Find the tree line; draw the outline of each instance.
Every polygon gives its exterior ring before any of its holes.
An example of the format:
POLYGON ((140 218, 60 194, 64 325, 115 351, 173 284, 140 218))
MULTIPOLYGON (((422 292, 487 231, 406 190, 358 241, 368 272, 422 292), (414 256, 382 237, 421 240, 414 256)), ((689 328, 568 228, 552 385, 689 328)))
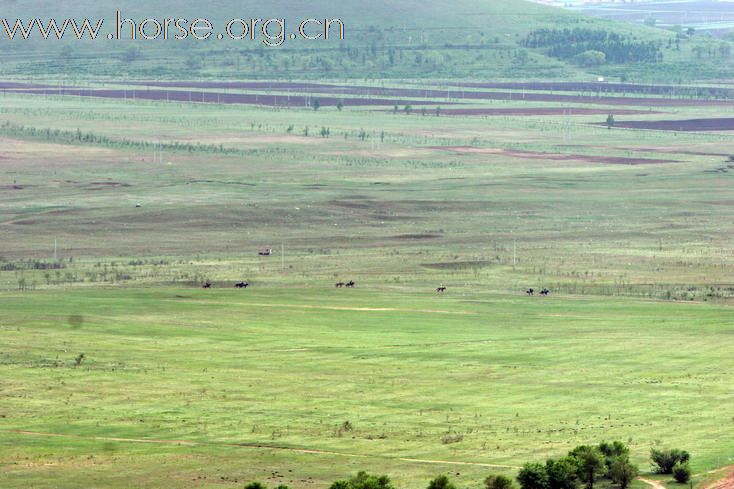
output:
MULTIPOLYGON (((585 489, 593 489, 596 483, 614 484, 621 489, 626 489, 639 472, 639 468, 629 461, 629 448, 621 441, 601 442, 597 445, 579 445, 563 457, 556 459, 548 459, 545 463, 531 462, 525 464, 518 473, 516 479, 521 489, 579 489, 582 484, 585 489)), ((690 456, 688 452, 678 449, 669 449, 663 450, 651 449, 651 461, 654 471, 661 474, 672 474, 679 483, 684 484, 690 481, 691 473, 689 466, 690 456)), ((396 489, 388 475, 373 475, 361 470, 352 478, 334 481, 328 489, 396 489)), ((499 474, 491 474, 484 479, 484 489, 517 489, 515 482, 509 477, 499 474)), ((445 475, 440 475, 429 482, 427 489, 457 489, 456 485, 445 475)), ((260 482, 252 482, 246 485, 244 489, 270 489, 260 482)), ((286 485, 279 485, 274 489, 291 489, 286 485)))
POLYGON ((634 62, 659 62, 663 61, 662 43, 658 41, 645 41, 602 29, 577 28, 569 29, 552 29, 545 28, 532 31, 521 43, 524 47, 533 48, 546 48, 549 56, 565 60, 575 58, 584 53, 592 52, 603 53, 604 57, 603 62, 619 64, 634 62))

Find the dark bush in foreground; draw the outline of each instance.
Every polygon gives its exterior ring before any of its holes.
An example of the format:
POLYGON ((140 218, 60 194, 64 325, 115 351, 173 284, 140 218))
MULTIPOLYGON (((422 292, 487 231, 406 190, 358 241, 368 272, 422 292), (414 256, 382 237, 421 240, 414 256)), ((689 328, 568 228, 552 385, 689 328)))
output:
POLYGON ((266 485, 262 484, 261 482, 255 481, 245 485, 244 489, 268 489, 266 485))
POLYGON ((583 445, 577 447, 568 454, 577 460, 578 466, 578 471, 579 479, 586 484, 587 489, 593 489, 594 483, 597 479, 605 475, 607 469, 604 455, 598 447, 583 445))
POLYGON ((510 478, 503 475, 490 475, 484 480, 485 489, 513 489, 513 482, 510 478))
POLYGON ((632 480, 637 476, 639 471, 636 465, 632 464, 626 456, 618 456, 612 463, 609 472, 610 477, 614 483, 618 483, 621 489, 626 489, 632 480))
POLYGON ((549 489, 549 481, 546 469, 541 463, 526 463, 519 472, 517 476, 517 479, 522 489, 549 489))
POLYGON ((684 484, 689 482, 691 477, 691 471, 689 466, 687 462, 685 463, 678 463, 673 467, 672 472, 673 476, 677 482, 684 484))
POLYGON ((347 480, 340 480, 333 482, 329 489, 396 489, 392 485, 389 477, 385 475, 381 476, 377 476, 371 475, 361 470, 357 475, 347 480))
POLYGON ((547 460, 545 468, 548 478, 548 485, 549 489, 576 489, 578 480, 579 466, 578 462, 574 457, 568 456, 557 460, 547 460))
POLYGON ((440 475, 431 481, 426 489, 456 489, 456 486, 450 481, 446 475, 440 475))
POLYGON ((674 468, 676 464, 686 464, 691 457, 687 451, 678 449, 658 450, 653 448, 651 451, 651 460, 657 473, 664 474, 672 474, 674 468))

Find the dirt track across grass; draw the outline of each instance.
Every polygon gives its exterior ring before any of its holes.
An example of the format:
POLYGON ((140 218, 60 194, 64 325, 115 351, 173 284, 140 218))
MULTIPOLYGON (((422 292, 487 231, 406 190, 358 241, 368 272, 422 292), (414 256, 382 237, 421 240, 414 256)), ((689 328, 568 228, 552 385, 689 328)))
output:
MULTIPOLYGON (((216 445, 224 447, 257 449, 294 452, 306 454, 327 455, 351 458, 384 458, 390 459, 393 457, 362 454, 357 454, 325 450, 283 446, 251 443, 230 443, 200 442, 184 440, 171 440, 113 437, 88 437, 70 434, 49 433, 21 430, 2 430, 1 432, 30 436, 71 438, 132 443, 197 446, 204 445, 216 445)), ((422 464, 473 466, 493 468, 521 468, 517 466, 463 461, 454 461, 406 458, 394 458, 400 461, 422 464)))

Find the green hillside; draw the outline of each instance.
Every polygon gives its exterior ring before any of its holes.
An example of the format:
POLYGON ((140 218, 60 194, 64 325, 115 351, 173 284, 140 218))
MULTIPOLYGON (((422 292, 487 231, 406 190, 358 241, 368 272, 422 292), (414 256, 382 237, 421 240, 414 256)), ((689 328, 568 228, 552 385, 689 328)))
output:
POLYGON ((599 74, 640 79, 661 71, 651 64, 585 63, 549 55, 548 49, 528 47, 523 44, 530 33, 539 29, 589 29, 659 43, 664 61, 671 58, 673 33, 587 17, 579 14, 518 0, 400 1, 293 2, 286 0, 263 2, 227 0, 208 7, 195 2, 159 1, 153 6, 130 5, 120 6, 108 1, 55 2, 36 0, 31 2, 12 2, 3 8, 2 15, 12 25, 17 17, 29 23, 32 18, 63 20, 69 18, 105 19, 100 39, 80 41, 69 35, 62 41, 41 39, 37 28, 27 40, 9 40, 2 30, 3 75, 39 76, 46 78, 85 76, 120 78, 289 78, 452 78, 561 79, 588 78, 599 74), (345 40, 286 40, 279 47, 267 48, 261 43, 262 37, 237 41, 212 37, 208 41, 141 40, 109 40, 105 37, 115 29, 117 7, 124 16, 140 22, 148 18, 208 18, 214 25, 214 33, 222 32, 227 21, 233 18, 286 18, 286 33, 296 33, 299 21, 308 18, 340 18, 345 25, 345 40))

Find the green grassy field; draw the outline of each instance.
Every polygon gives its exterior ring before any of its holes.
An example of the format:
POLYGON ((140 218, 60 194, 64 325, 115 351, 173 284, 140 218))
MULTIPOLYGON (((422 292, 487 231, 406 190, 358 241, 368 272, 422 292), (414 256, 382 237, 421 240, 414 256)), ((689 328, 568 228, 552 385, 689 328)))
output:
MULTIPOLYGON (((696 484, 711 477, 707 471, 732 463, 732 318, 734 257, 730 161, 734 140, 729 134, 626 130, 601 127, 607 115, 461 117, 390 114, 390 108, 288 109, 3 94, 0 113, 0 487, 239 487, 252 479, 320 489, 361 469, 390 474, 400 487, 420 489, 436 474, 448 473, 463 487, 477 488, 489 472, 513 475, 523 462, 560 456, 578 444, 618 439, 630 444, 633 459, 646 472, 650 447, 682 447, 692 452, 696 484), (551 297, 526 297, 526 287, 550 287, 551 297), (355 279, 356 289, 334 289, 334 281, 355 279), (240 279, 253 284, 246 291, 231 288, 240 279), (273 257, 257 256, 262 248, 274 248, 273 257), (209 144, 184 151, 175 144, 209 144), (442 283, 449 288, 443 296, 433 292, 442 283)), ((663 98, 650 114, 617 116, 618 121, 730 116, 728 105, 666 106, 663 98)), ((477 101, 477 108, 534 108, 574 104, 477 101)), ((628 107, 594 106, 610 112, 628 107)))
POLYGON ((148 487, 189 487, 191 480, 204 476, 213 487, 222 479, 255 480, 278 472, 277 480, 302 488, 312 476, 317 486, 360 469, 388 471, 402 487, 421 487, 433 473, 452 472, 462 485, 476 486, 487 473, 508 470, 528 460, 560 455, 577 444, 617 438, 630 443, 635 461, 645 466, 650 446, 685 446, 693 450, 696 472, 723 464, 734 448, 728 435, 734 422, 729 385, 732 369, 729 341, 733 324, 730 307, 577 297, 531 298, 458 290, 441 297, 407 290, 339 290, 321 287, 237 291, 152 288, 75 290, 3 295, 3 400, 1 424, 5 487, 54 487, 62 479, 65 487, 127 487, 137 476, 148 487), (355 427, 349 432, 339 428, 347 420, 355 427), (80 366, 74 366, 78 353, 86 354, 80 366), (122 463, 126 478, 115 472, 122 463))

